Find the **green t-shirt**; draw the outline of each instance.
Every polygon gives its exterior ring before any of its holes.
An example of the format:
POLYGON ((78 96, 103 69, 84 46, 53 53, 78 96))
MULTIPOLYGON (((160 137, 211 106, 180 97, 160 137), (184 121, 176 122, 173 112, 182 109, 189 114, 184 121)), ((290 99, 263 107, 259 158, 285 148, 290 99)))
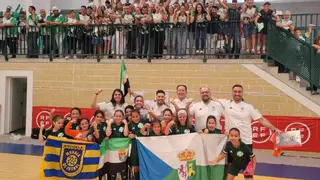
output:
POLYGON ((76 20, 80 20, 80 14, 78 13, 76 13, 76 20))
POLYGON ((147 136, 162 136, 164 134, 157 135, 153 132, 150 132, 150 134, 149 132, 147 136))
MULTIPOLYGON (((106 130, 107 124, 106 122, 102 122, 102 123, 97 125, 97 129, 99 133, 99 139, 95 139, 98 144, 102 144, 101 143, 106 136, 106 130)), ((90 133, 93 134, 94 132, 94 127, 92 127, 94 126, 90 127, 90 133)))
POLYGON ((33 15, 29 15, 27 19, 27 22, 30 26, 29 32, 38 32, 39 30, 37 26, 39 19, 39 17, 36 13, 35 15, 35 22, 33 21, 32 16, 33 15))
POLYGON ((149 123, 145 120, 142 120, 138 123, 131 122, 128 124, 129 132, 133 134, 134 134, 139 137, 139 136, 143 136, 140 132, 141 128, 143 128, 143 126, 147 123, 149 123))
POLYGON ((306 33, 303 34, 298 38, 304 41, 306 41, 306 40, 308 37, 306 33))
POLYGON ((195 129, 193 125, 191 128, 188 128, 185 124, 184 126, 180 125, 175 125, 171 127, 170 130, 170 134, 186 134, 195 132, 195 129))
POLYGON ((6 24, 13 24, 16 26, 5 28, 7 29, 6 32, 6 36, 9 37, 17 37, 18 35, 18 28, 17 26, 18 22, 16 18, 12 17, 9 19, 3 18, 3 22, 1 23, 6 24))
POLYGON ((228 141, 224 150, 223 151, 224 154, 229 154, 232 158, 233 159, 232 164, 237 167, 243 169, 245 169, 247 165, 251 160, 251 158, 255 156, 252 151, 246 144, 241 141, 240 140, 240 144, 238 147, 234 147, 232 143, 229 141, 228 141))
MULTIPOLYGON (((66 22, 66 21, 63 15, 59 14, 58 16, 54 16, 54 15, 48 17, 48 21, 53 22, 62 22, 62 23, 66 22)), ((64 28, 62 25, 58 25, 58 27, 54 28, 55 32, 58 33, 62 33, 66 32, 65 26, 64 28)))
MULTIPOLYGON (((72 124, 71 129, 74 130, 80 130, 80 128, 81 130, 79 121, 76 122, 78 123, 72 124)), ((64 120, 64 128, 69 122, 69 120, 65 119, 67 120, 64 120)))
POLYGON ((111 126, 111 130, 112 134, 111 134, 110 138, 123 138, 125 137, 123 131, 124 133, 124 126, 125 126, 123 122, 120 126, 115 125, 117 124, 116 123, 112 123, 111 126))
POLYGON ((67 137, 67 136, 64 131, 64 128, 63 128, 59 129, 60 130, 54 132, 53 129, 51 129, 47 130, 43 136, 43 139, 46 140, 50 135, 52 136, 59 137, 64 138, 62 137, 67 137))
MULTIPOLYGON (((217 129, 216 129, 212 131, 208 129, 208 134, 222 134, 221 130, 217 129)), ((206 128, 201 130, 204 132, 206 129, 206 128)))

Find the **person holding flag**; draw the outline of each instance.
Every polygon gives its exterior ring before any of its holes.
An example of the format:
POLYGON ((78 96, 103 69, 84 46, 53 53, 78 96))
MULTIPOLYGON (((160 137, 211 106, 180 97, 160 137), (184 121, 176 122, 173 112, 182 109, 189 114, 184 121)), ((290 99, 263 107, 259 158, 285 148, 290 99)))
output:
POLYGON ((129 104, 125 103, 125 97, 128 93, 130 86, 128 77, 126 73, 126 68, 124 63, 122 60, 122 64, 120 74, 120 88, 122 89, 115 89, 113 92, 110 102, 105 102, 97 103, 97 98, 99 94, 104 90, 100 88, 98 89, 97 89, 95 93, 91 104, 91 108, 98 109, 104 111, 107 119, 110 119, 113 115, 115 111, 121 109, 124 113, 125 107, 129 104))

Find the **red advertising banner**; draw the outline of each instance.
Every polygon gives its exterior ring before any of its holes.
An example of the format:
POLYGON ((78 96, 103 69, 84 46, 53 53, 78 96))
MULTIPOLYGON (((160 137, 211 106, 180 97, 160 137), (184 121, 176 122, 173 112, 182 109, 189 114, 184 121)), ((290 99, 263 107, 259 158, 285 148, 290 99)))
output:
MULTIPOLYGON (((300 130, 302 135, 302 146, 300 147, 285 148, 283 149, 297 151, 316 152, 320 152, 320 147, 317 142, 320 142, 320 118, 312 117, 305 117, 283 116, 263 116, 267 119, 275 126, 279 128, 280 130, 285 131, 300 130)), ((269 141, 271 137, 272 133, 269 129, 263 126, 259 122, 255 121, 252 123, 253 147, 257 149, 273 149, 273 144, 269 141)), ((50 111, 53 107, 33 107, 33 117, 32 128, 37 128, 44 124, 46 129, 51 128, 50 117, 50 111)), ((82 113, 81 117, 88 118, 91 122, 93 119, 93 115, 95 110, 90 108, 81 108, 82 113)), ((67 120, 70 115, 70 108, 60 108, 56 108, 56 115, 63 115, 67 120)), ((221 120, 221 124, 224 130, 224 120, 221 120)))

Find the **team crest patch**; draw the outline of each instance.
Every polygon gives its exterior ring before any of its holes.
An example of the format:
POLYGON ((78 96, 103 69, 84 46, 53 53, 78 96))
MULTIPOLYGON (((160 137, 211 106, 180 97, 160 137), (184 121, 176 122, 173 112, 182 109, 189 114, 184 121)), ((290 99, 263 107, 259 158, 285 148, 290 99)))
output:
POLYGON ((93 135, 89 134, 87 137, 88 140, 92 140, 93 139, 93 135))
POLYGON ((238 157, 242 157, 244 154, 242 151, 238 151, 237 154, 238 157))
POLYGON ((64 132, 63 134, 62 132, 58 134, 58 137, 63 137, 64 136, 64 132))
POLYGON ((138 129, 139 127, 141 129, 143 126, 142 122, 141 124, 140 122, 138 125, 138 129))
POLYGON ((122 128, 121 126, 119 129, 119 132, 123 132, 124 130, 123 126, 122 128))
POLYGON ((62 171, 66 176, 70 177, 74 177, 78 175, 82 170, 83 166, 83 162, 84 156, 86 150, 86 146, 84 145, 80 145, 63 143, 62 144, 60 156, 60 166, 62 171))
POLYGON ((186 134, 190 133, 190 130, 189 129, 185 129, 184 132, 186 134))
POLYGON ((126 161, 128 155, 127 150, 128 149, 121 148, 123 149, 119 149, 118 152, 119 161, 123 162, 126 161))

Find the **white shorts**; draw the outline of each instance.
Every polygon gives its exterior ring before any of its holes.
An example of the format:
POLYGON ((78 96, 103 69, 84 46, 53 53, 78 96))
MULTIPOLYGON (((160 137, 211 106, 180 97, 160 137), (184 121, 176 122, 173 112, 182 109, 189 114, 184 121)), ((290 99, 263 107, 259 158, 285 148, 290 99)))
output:
POLYGON ((102 38, 105 40, 111 40, 111 36, 106 36, 102 38))

